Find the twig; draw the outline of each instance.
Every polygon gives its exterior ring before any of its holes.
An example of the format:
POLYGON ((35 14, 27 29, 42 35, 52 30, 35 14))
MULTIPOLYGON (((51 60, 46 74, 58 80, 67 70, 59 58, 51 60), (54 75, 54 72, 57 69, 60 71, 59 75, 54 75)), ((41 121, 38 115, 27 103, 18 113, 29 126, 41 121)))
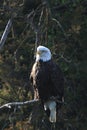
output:
POLYGON ((66 39, 68 38, 66 33, 64 29, 58 20, 54 18, 51 19, 56 22, 62 31, 66 39))
POLYGON ((69 60, 62 55, 61 54, 60 59, 62 59, 67 63, 71 63, 73 61, 71 59, 69 60))
POLYGON ((23 102, 12 102, 5 104, 1 106, 0 105, 0 109, 5 108, 3 107, 11 108, 13 106, 20 106, 33 103, 41 101, 38 99, 34 99, 36 100, 32 100, 23 102))
POLYGON ((2 48, 7 38, 7 37, 12 25, 12 19, 9 19, 9 20, 6 26, 2 36, 0 42, 0 50, 2 48))

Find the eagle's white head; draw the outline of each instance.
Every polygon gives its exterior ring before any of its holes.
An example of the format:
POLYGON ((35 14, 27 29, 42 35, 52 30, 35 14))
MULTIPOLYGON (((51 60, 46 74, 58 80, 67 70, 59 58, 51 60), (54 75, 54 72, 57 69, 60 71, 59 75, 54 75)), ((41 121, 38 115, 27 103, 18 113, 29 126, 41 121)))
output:
POLYGON ((43 46, 39 46, 37 47, 36 58, 36 62, 39 62, 37 61, 42 60, 44 62, 51 60, 51 53, 49 49, 47 47, 43 46))

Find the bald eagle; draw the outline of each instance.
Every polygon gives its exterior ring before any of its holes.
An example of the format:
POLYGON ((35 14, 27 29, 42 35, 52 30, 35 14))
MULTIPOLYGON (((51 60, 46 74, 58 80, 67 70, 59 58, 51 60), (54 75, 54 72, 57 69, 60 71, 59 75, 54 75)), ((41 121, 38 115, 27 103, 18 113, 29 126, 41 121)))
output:
POLYGON ((56 114, 60 108, 61 107, 61 103, 57 102, 57 100, 61 101, 61 102, 63 101, 64 93, 64 79, 63 74, 61 70, 58 65, 54 62, 53 63, 51 52, 47 47, 43 46, 38 46, 37 49, 36 56, 36 60, 32 68, 30 76, 30 80, 33 86, 34 90, 34 97, 35 99, 39 98, 41 100, 43 107, 47 114, 49 118, 49 121, 52 122, 56 122, 56 114))

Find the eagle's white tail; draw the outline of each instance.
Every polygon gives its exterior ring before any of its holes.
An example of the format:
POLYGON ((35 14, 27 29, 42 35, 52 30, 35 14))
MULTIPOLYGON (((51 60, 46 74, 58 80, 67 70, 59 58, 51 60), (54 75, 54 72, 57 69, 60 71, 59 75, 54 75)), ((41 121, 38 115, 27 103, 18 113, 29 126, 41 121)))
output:
POLYGON ((56 102, 54 101, 49 101, 44 104, 44 108, 45 110, 49 109, 50 110, 50 114, 49 118, 50 122, 53 122, 51 123, 56 122, 56 102))

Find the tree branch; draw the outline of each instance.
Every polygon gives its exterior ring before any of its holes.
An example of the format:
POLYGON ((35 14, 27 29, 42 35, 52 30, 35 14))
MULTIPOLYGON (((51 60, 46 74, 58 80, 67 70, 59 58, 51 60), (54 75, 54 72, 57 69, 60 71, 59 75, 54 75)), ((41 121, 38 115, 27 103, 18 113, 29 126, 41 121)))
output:
POLYGON ((12 25, 12 19, 9 19, 9 20, 6 26, 2 36, 0 42, 0 50, 2 48, 7 38, 7 37, 12 25))
POLYGON ((53 18, 51 19, 56 22, 62 31, 66 39, 68 39, 67 35, 63 27, 57 19, 53 18))
POLYGON ((11 108, 13 106, 20 106, 33 103, 41 101, 38 99, 34 99, 36 100, 32 100, 23 102, 12 102, 5 104, 1 106, 0 105, 0 109, 6 108, 4 107, 11 108))

